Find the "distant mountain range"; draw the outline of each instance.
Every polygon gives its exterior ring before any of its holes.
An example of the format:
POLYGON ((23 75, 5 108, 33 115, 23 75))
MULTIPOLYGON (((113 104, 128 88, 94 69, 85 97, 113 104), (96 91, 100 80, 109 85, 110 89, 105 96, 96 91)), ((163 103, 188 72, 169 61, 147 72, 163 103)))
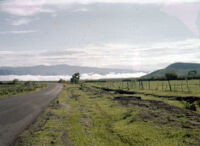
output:
POLYGON ((194 70, 196 70, 198 75, 199 73, 200 75, 200 64, 194 63, 174 63, 163 69, 158 70, 144 76, 142 77, 144 78, 159 77, 161 77, 165 75, 165 73, 172 72, 176 73, 178 75, 187 75, 189 71, 194 70))
POLYGON ((79 74, 88 73, 94 73, 103 74, 101 75, 107 74, 111 72, 118 73, 133 73, 133 71, 132 70, 116 69, 102 68, 88 67, 72 66, 63 64, 61 65, 46 66, 42 65, 29 67, 0 67, 0 75, 40 75, 44 76, 57 75, 71 75, 77 72, 81 73, 79 74))

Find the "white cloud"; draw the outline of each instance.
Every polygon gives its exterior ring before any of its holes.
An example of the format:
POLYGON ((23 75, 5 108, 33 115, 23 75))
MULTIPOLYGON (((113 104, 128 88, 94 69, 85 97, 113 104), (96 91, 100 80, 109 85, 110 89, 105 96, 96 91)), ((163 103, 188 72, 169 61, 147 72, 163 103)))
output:
POLYGON ((111 73, 103 75, 94 73, 84 74, 81 75, 81 79, 85 79, 83 80, 88 79, 104 79, 119 78, 127 78, 140 77, 145 75, 147 73, 139 72, 137 73, 111 73))
POLYGON ((15 31, 4 31, 0 32, 0 34, 21 34, 34 33, 38 31, 33 30, 23 30, 17 31, 19 30, 15 31))
POLYGON ((13 15, 24 16, 29 16, 39 13, 53 13, 56 11, 49 9, 44 9, 43 6, 48 3, 46 3, 45 0, 12 0, 14 1, 9 1, 1 2, 0 5, 0 10, 11 14, 13 15))
POLYGON ((46 5, 61 5, 77 3, 82 4, 101 3, 128 3, 145 4, 149 3, 160 4, 181 3, 190 3, 199 2, 199 0, 158 0, 16 0, 10 1, 6 0, 2 2, 0 2, 0 10, 14 15, 25 16, 30 16, 36 14, 40 12, 47 13, 54 13, 54 11, 49 9, 43 9, 43 6, 46 5))
POLYGON ((146 45, 128 44, 107 44, 98 46, 92 45, 88 45, 84 47, 80 48, 69 48, 66 50, 60 50, 34 51, 11 51, 13 52, 5 51, 0 51, 0 59, 1 65, 12 66, 25 66, 45 64, 53 65, 58 64, 65 64, 81 66, 100 67, 126 68, 131 69, 137 71, 152 71, 156 69, 162 68, 166 66, 170 63, 179 62, 193 62, 200 63, 199 59, 200 53, 200 39, 190 39, 186 40, 173 42, 165 42, 146 45))
POLYGON ((73 11, 75 12, 86 12, 90 10, 86 8, 80 8, 82 9, 77 9, 73 11))
POLYGON ((55 13, 55 10, 49 9, 40 9, 39 12, 44 13, 55 13))
POLYGON ((0 10, 14 15, 25 16, 33 15, 34 14, 38 12, 42 7, 44 3, 44 1, 42 0, 38 1, 28 0, 29 1, 25 0, 15 0, 13 1, 5 1, 0 3, 0 10))
POLYGON ((20 18, 22 19, 14 20, 11 24, 15 26, 26 25, 30 23, 31 21, 31 19, 24 18, 20 18))
POLYGON ((83 4, 98 3, 135 3, 139 4, 150 3, 188 3, 199 2, 199 0, 46 0, 45 2, 48 4, 64 4, 79 3, 83 4))

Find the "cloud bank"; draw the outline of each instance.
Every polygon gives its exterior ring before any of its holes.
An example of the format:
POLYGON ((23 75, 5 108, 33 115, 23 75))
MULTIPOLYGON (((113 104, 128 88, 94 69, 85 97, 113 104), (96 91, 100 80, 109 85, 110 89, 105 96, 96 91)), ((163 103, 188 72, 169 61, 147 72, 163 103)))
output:
POLYGON ((17 30, 15 31, 4 31, 0 32, 0 34, 21 34, 34 33, 38 31, 33 30, 17 30))
POLYGON ((140 4, 176 4, 191 3, 195 3, 200 1, 198 0, 15 0, 11 1, 7 0, 3 0, 5 1, 0 2, 0 10, 14 15, 25 16, 30 16, 36 14, 40 12, 47 13, 54 13, 54 10, 47 9, 43 9, 43 6, 50 5, 61 5, 80 4, 84 4, 103 3, 113 3, 111 4, 117 3, 121 3, 140 4))
POLYGON ((0 51, 0 62, 6 66, 25 66, 42 65, 40 64, 46 65, 67 64, 71 65, 82 66, 112 68, 122 68, 131 69, 135 71, 142 71, 146 72, 154 70, 165 67, 171 63, 178 62, 199 62, 200 52, 199 50, 200 46, 200 39, 187 39, 183 41, 167 42, 154 43, 146 45, 126 44, 114 44, 94 45, 90 44, 80 48, 70 48, 63 50, 44 50, 35 52, 34 50, 32 51, 8 51, 4 50, 0 51))
MULTIPOLYGON (((26 75, 18 76, 14 75, 10 75, 8 76, 0 76, 0 81, 11 81, 15 79, 17 79, 23 81, 58 81, 59 79, 70 80, 71 76, 67 75, 63 76, 40 76, 26 75)), ((100 79, 121 78, 128 78, 139 77, 145 75, 145 73, 139 72, 137 73, 111 73, 104 75, 94 73, 84 74, 81 75, 81 79, 84 80, 88 79, 93 80, 100 79)))

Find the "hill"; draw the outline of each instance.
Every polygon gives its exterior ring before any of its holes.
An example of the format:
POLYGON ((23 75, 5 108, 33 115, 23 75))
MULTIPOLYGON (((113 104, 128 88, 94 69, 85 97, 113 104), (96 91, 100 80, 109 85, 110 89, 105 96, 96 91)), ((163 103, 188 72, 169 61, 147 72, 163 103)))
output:
POLYGON ((44 76, 53 75, 71 75, 77 72, 82 73, 80 74, 87 73, 91 73, 106 74, 111 72, 120 73, 133 73, 133 71, 131 70, 114 69, 104 68, 86 67, 75 66, 65 65, 64 63, 63 65, 59 65, 47 66, 42 65, 29 67, 0 67, 0 75, 40 75, 44 76))
POLYGON ((142 77, 144 78, 159 77, 161 77, 165 75, 165 73, 172 72, 173 72, 179 75, 180 76, 187 75, 189 71, 194 70, 196 70, 198 75, 199 73, 200 75, 200 64, 194 63, 176 63, 172 64, 163 69, 158 70, 144 76, 142 77))

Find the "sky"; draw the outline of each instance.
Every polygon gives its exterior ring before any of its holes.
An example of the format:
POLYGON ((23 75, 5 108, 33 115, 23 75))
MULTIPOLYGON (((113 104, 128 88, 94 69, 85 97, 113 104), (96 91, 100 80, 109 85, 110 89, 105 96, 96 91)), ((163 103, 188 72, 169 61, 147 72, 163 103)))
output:
POLYGON ((148 72, 165 67, 170 64, 176 62, 189 62, 200 63, 200 0, 108 0, 0 0, 0 66, 23 66, 46 65, 67 64, 71 65, 95 67, 130 69, 140 72, 148 72))

